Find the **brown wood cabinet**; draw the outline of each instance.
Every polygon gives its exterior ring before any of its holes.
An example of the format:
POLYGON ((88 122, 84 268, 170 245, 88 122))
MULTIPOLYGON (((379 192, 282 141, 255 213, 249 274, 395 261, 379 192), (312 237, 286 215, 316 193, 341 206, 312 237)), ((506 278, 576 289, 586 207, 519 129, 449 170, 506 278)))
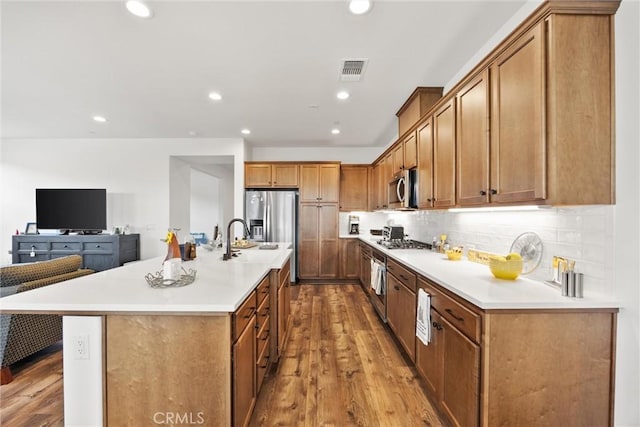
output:
POLYGON ((294 163, 257 163, 245 162, 245 188, 293 188, 298 187, 299 183, 298 176, 298 164, 294 163))
POLYGON ((490 67, 492 79, 491 134, 491 200, 498 203, 542 200, 546 198, 546 168, 545 147, 546 143, 545 122, 545 100, 546 74, 544 22, 540 22, 497 57, 490 67))
POLYGON ((338 277, 338 203, 300 203, 299 264, 299 278, 304 279, 334 279, 338 277))
POLYGON ((360 249, 359 240, 356 238, 340 238, 339 261, 339 274, 338 276, 340 279, 355 280, 359 279, 360 273, 360 249))
POLYGON ((455 138, 455 107, 454 100, 451 99, 435 111, 433 117, 433 170, 434 174, 433 183, 433 206, 437 208, 445 208, 455 206, 455 165, 456 161, 455 138))
POLYGON ((456 166, 457 174, 457 203, 462 206, 488 204, 490 194, 489 183, 489 135, 488 131, 489 103, 489 94, 488 69, 472 79, 469 83, 459 90, 456 96, 456 122, 457 132, 456 144, 457 162, 456 166))
POLYGON ((248 425, 257 398, 256 377, 256 315, 257 303, 255 290, 245 301, 234 315, 234 330, 237 337, 232 347, 232 378, 233 402, 234 426, 244 426, 248 425))
POLYGON ((372 251, 370 247, 366 243, 359 242, 360 248, 360 273, 359 277, 361 286, 365 292, 365 293, 369 294, 369 292, 371 281, 371 263, 372 251))
POLYGON ((417 177, 418 175, 418 208, 433 208, 433 143, 433 121, 432 117, 428 117, 417 130, 418 158, 417 177))
POLYGON ((412 361, 415 361, 416 331, 416 275, 391 259, 387 259, 387 320, 389 325, 412 361))
POLYGON ((339 203, 340 174, 340 163, 325 163, 321 164, 300 164, 300 203, 310 202, 339 203))
POLYGON ((375 200, 375 204, 373 205, 372 210, 378 210, 387 208, 387 197, 386 190, 388 181, 385 177, 386 165, 384 159, 374 164, 372 169, 373 189, 373 199, 375 200))
POLYGON ((392 176, 396 176, 405 168, 404 163, 404 145, 403 141, 398 141, 395 145, 392 150, 393 162, 392 172, 392 176))
POLYGON ((404 158, 404 169, 411 169, 417 167, 417 142, 416 133, 415 131, 410 134, 403 140, 404 158))
POLYGON ((273 329, 277 331, 277 349, 276 353, 279 359, 283 352, 290 327, 291 317, 291 299, 290 276, 290 261, 288 261, 284 267, 280 270, 278 278, 277 305, 277 314, 278 312, 277 327, 273 329))
POLYGON ((340 211, 366 211, 369 205, 368 198, 369 165, 342 165, 340 169, 340 204, 339 202, 340 211))

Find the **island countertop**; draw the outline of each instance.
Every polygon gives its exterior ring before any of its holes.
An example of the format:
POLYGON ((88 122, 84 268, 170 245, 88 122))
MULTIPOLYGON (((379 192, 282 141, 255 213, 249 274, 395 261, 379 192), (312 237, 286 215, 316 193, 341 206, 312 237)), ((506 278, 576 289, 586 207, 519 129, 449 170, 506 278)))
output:
POLYGON ((560 290, 544 283, 521 276, 515 280, 503 280, 494 278, 488 266, 465 260, 451 261, 443 254, 417 249, 388 249, 377 243, 380 237, 360 235, 360 240, 368 244, 376 250, 405 265, 421 275, 482 309, 608 309, 621 307, 620 302, 610 297, 590 293, 585 289, 585 298, 571 298, 561 296, 560 290))
POLYGON ((234 312, 249 294, 272 269, 282 268, 292 253, 288 243, 280 243, 277 249, 271 250, 245 249, 230 261, 222 261, 222 250, 207 251, 199 248, 196 260, 183 262, 183 268, 196 270, 196 280, 191 284, 183 287, 151 288, 144 279, 146 274, 161 271, 164 257, 160 257, 136 262, 121 267, 100 272, 2 298, 0 302, 0 313, 48 313, 70 315, 80 314, 133 313, 153 314, 158 313, 196 313, 213 315, 234 312))

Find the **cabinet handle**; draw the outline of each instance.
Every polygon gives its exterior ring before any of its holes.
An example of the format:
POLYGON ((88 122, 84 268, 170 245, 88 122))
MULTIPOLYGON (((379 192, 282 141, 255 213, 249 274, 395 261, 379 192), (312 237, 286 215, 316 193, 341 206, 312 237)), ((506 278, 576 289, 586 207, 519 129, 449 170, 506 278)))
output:
POLYGON ((256 323, 254 327, 257 331, 258 329, 259 331, 260 327, 259 323, 256 323))
POLYGON ((96 246, 96 248, 100 248, 101 247, 98 243, 96 246))
POLYGON ((432 202, 434 200, 432 198, 428 198, 427 200, 428 202, 432 202))
POLYGON ((400 290, 399 286, 395 285, 394 284, 394 289, 398 291, 400 290))
POLYGON ((245 315, 244 318, 247 319, 251 318, 255 310, 255 307, 250 307, 249 310, 249 314, 245 315))
POLYGON ((406 281, 409 280, 408 278, 401 274, 399 274, 400 278, 406 281))
POLYGON ((433 323, 432 321, 432 326, 438 330, 442 330, 443 328, 444 327, 440 324, 434 321, 433 323))
POLYGON ((459 317, 455 315, 451 309, 448 308, 444 310, 449 314, 456 320, 462 322, 464 321, 464 319, 463 317, 459 317))
POLYGON ((276 185, 277 183, 277 181, 273 181, 273 184, 276 185))
POLYGON ((490 193, 493 195, 499 194, 497 193, 499 192, 495 189, 490 189, 490 193))
POLYGON ((269 310, 265 310, 265 312, 259 316, 263 317, 267 317, 269 314, 269 310))
POLYGON ((483 196, 487 195, 487 192, 484 190, 480 190, 479 194, 483 196))

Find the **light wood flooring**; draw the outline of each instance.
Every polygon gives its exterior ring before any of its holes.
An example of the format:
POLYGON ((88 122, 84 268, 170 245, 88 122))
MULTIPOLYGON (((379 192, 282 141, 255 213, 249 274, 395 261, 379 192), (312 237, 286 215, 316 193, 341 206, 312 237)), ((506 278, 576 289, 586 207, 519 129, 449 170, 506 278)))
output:
MULTIPOLYGON (((404 359, 387 329, 379 319, 361 289, 356 285, 302 285, 293 287, 295 298, 292 302, 293 321, 288 343, 276 372, 268 376, 260 393, 250 426, 442 426, 441 421, 423 391, 414 368, 404 359)), ((62 352, 60 343, 14 367, 14 382, 0 387, 0 426, 63 426, 62 352)))

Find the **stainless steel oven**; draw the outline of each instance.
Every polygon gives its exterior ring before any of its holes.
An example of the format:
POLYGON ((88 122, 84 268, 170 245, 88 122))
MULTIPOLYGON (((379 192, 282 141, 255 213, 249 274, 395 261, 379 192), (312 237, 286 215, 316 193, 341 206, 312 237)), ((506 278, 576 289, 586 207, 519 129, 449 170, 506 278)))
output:
POLYGON ((416 169, 411 169, 409 170, 404 170, 395 175, 393 179, 389 182, 388 189, 388 204, 391 209, 410 210, 417 208, 417 173, 416 169))

